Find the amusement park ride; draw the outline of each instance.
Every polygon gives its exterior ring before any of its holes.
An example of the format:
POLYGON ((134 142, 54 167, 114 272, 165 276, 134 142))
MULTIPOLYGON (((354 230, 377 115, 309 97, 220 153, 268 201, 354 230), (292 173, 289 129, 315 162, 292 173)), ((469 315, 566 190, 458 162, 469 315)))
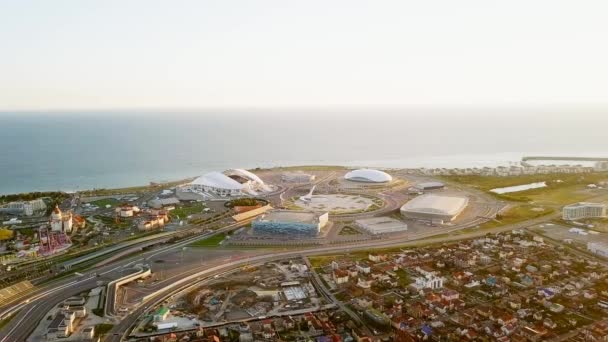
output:
POLYGON ((67 234, 61 231, 52 231, 49 227, 45 225, 38 229, 40 241, 40 245, 38 253, 42 255, 49 255, 55 253, 58 249, 62 249, 71 244, 71 240, 67 234))

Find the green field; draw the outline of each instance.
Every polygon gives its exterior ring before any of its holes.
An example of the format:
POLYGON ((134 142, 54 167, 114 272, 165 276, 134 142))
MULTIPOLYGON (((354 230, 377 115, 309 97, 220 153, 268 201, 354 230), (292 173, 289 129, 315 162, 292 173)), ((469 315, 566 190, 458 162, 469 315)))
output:
MULTIPOLYGON (((525 204, 519 204, 510 208, 505 212, 497 216, 496 219, 484 223, 479 226, 480 229, 487 229, 521 222, 537 218, 551 214, 555 212, 555 210, 551 208, 545 208, 541 211, 541 207, 525 204)), ((469 233, 474 228, 469 228, 458 231, 459 234, 469 233)))
POLYGON ((190 245, 190 246, 197 247, 218 247, 222 241, 226 238, 226 234, 222 233, 220 233, 205 239, 199 240, 191 244, 190 245))
MULTIPOLYGON (((530 175, 503 177, 491 176, 446 176, 441 178, 447 181, 478 189, 488 193, 502 200, 510 201, 514 204, 506 211, 498 215, 496 219, 482 224, 479 228, 486 229, 504 225, 513 224, 548 215, 554 213, 564 205, 586 200, 598 195, 596 191, 587 189, 587 184, 595 184, 599 182, 608 180, 608 173, 604 172, 583 174, 560 174, 530 175), (543 181, 547 183, 547 187, 528 190, 505 194, 497 194, 489 191, 493 189, 521 185, 543 181)), ((465 229, 460 233, 466 233, 471 229, 465 229)))
POLYGON ((101 323, 103 324, 99 324, 95 325, 95 336, 97 337, 102 336, 109 332, 113 327, 115 325, 111 324, 107 324, 101 323))
POLYGON ((113 217, 101 216, 102 215, 94 217, 109 227, 121 229, 125 229, 131 227, 133 223, 133 218, 121 218, 117 223, 115 218, 113 217))
POLYGON ((583 174, 549 174, 527 175, 502 177, 496 176, 481 176, 475 175, 453 176, 445 176, 441 177, 445 180, 468 185, 487 191, 494 188, 506 187, 543 181, 552 182, 559 180, 563 181, 563 184, 583 184, 596 183, 600 181, 608 180, 608 172, 594 172, 583 174))
MULTIPOLYGON (((328 171, 343 170, 347 169, 343 166, 325 165, 304 165, 302 166, 291 166, 279 167, 268 169, 258 169, 261 170, 271 170, 292 171, 328 171)), ((255 171, 259 171, 257 170, 252 170, 255 171)))
POLYGON ((187 206, 178 207, 170 212, 170 216, 173 218, 185 219, 187 216, 195 214, 202 214, 204 209, 207 207, 202 203, 194 203, 194 204, 187 206))
POLYGON ((345 226, 339 231, 338 235, 360 235, 361 233, 356 229, 350 226, 345 226))
POLYGON ((341 254, 338 254, 340 255, 333 254, 335 255, 316 256, 312 256, 308 258, 310 263, 313 268, 318 268, 323 267, 330 264, 333 261, 341 258, 345 255, 341 254))
POLYGON ((1 329, 6 325, 15 317, 16 313, 14 313, 1 320, 0 321, 0 329, 1 329))
POLYGON ((443 179, 449 182, 453 182, 472 187, 487 192, 500 199, 517 202, 532 202, 537 205, 548 205, 559 206, 584 200, 594 196, 593 192, 588 191, 586 187, 589 184, 595 184, 599 182, 608 180, 608 172, 595 172, 586 174, 562 174, 528 175, 503 177, 493 176, 477 176, 473 175, 461 176, 444 176, 443 179), (496 194, 490 191, 491 189, 521 185, 543 181, 547 183, 547 187, 528 190, 505 194, 496 194))
POLYGON ((399 279, 399 284, 401 287, 405 287, 409 286, 412 282, 409 278, 409 277, 406 271, 400 268, 395 272, 397 275, 399 279))
POLYGON ((113 207, 114 207, 119 204, 119 201, 117 199, 113 198, 105 198, 107 199, 102 199, 90 202, 88 202, 92 205, 93 205, 97 206, 101 208, 105 208, 107 204, 113 207))
POLYGON ((96 196, 115 195, 119 195, 141 193, 153 191, 156 191, 163 188, 168 188, 188 182, 193 180, 193 178, 169 182, 153 185, 148 185, 129 187, 124 188, 106 189, 101 189, 85 190, 78 192, 84 196, 96 196))

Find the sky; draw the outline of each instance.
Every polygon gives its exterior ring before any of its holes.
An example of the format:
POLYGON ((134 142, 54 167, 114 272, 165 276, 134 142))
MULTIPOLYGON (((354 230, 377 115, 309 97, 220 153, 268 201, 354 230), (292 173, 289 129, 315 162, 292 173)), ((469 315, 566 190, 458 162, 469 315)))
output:
POLYGON ((412 106, 589 106, 608 107, 608 35, 608 1, 515 0, 505 1, 483 0, 368 1, 348 0, 221 0, 217 1, 89 0, 0 1, 0 111, 31 110, 197 108, 412 106))

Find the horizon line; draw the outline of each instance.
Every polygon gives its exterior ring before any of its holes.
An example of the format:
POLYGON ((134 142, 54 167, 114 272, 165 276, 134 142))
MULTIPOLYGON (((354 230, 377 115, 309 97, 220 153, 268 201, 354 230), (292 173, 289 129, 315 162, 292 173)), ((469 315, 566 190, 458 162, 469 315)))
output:
POLYGON ((147 107, 143 106, 137 107, 112 107, 50 108, 34 108, 4 109, 0 108, 0 114, 39 113, 63 113, 86 112, 92 113, 97 112, 155 112, 174 111, 187 113, 192 112, 217 111, 270 111, 293 110, 343 111, 372 110, 396 111, 407 110, 428 110, 435 111, 458 110, 537 110, 541 109, 548 110, 608 110, 608 103, 604 104, 554 104, 463 104, 443 105, 427 104, 393 105, 299 105, 286 106, 284 105, 274 106, 198 106, 194 107, 164 106, 147 107))

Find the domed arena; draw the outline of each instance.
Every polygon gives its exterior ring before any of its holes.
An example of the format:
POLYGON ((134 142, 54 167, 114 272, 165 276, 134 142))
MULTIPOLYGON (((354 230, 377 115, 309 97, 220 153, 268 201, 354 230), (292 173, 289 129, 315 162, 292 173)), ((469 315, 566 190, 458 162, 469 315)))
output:
POLYGON ((343 178, 350 181, 360 182, 371 183, 386 183, 392 181, 392 176, 382 171, 377 170, 373 169, 359 169, 348 172, 343 178))

